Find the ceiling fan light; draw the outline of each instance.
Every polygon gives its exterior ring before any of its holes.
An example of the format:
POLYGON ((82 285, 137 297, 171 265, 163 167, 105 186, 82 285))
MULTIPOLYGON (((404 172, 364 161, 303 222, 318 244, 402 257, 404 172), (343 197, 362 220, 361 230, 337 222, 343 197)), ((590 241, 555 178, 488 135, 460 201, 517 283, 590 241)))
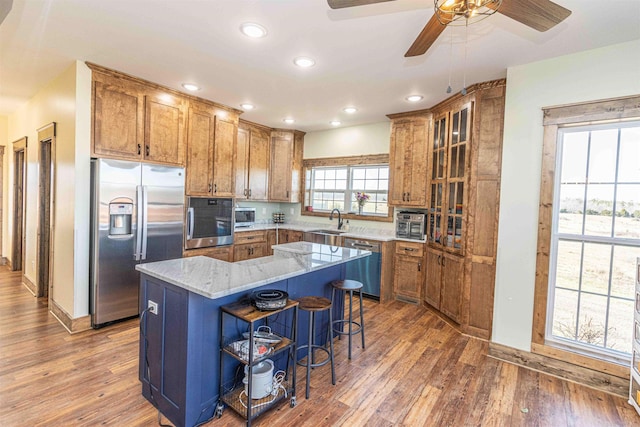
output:
POLYGON ((501 5, 502 0, 434 0, 434 6, 435 14, 439 22, 443 25, 467 25, 471 23, 477 22, 495 13, 501 5))

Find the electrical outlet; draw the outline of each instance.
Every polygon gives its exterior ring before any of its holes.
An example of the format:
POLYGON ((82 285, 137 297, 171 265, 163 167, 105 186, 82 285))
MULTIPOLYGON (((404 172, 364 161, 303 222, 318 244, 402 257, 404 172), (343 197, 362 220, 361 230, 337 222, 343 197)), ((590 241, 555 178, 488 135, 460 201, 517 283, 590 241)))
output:
POLYGON ((148 308, 150 313, 157 315, 158 313, 158 303, 150 300, 148 302, 148 308))
POLYGON ((293 215, 294 215, 295 211, 294 208, 290 208, 290 214, 293 215))
POLYGON ((262 209, 262 213, 264 216, 267 212, 267 210, 264 206, 262 209))

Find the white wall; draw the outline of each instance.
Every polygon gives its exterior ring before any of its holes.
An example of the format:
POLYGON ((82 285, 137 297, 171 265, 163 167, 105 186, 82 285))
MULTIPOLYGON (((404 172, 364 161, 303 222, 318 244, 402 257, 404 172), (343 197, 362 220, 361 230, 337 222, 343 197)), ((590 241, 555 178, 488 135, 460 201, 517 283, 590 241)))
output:
POLYGON ((390 121, 378 123, 334 129, 323 131, 306 133, 305 137, 304 150, 304 159, 328 157, 336 157, 375 154, 389 153, 390 135, 390 121))
MULTIPOLYGON (((25 276, 35 284, 37 279, 36 264, 38 194, 38 153, 39 145, 37 129, 52 122, 56 122, 55 156, 56 160, 55 191, 55 219, 53 278, 53 300, 73 318, 88 315, 88 245, 89 185, 90 113, 90 102, 91 82, 90 71, 81 61, 75 61, 61 74, 43 88, 25 104, 8 117, 8 141, 14 141, 25 136, 29 137, 27 151, 25 257, 24 262, 25 276)), ((7 197, 7 208, 2 232, 7 235, 13 220, 11 197, 7 197)), ((13 185, 12 170, 4 185, 4 193, 9 195, 13 185)), ((6 154, 10 166, 13 162, 13 147, 7 147, 6 154)), ((12 242, 10 237, 3 248, 4 256, 9 255, 12 242)))
POLYGON ((2 209, 2 238, 0 242, 1 247, 0 256, 6 257, 10 250, 8 246, 8 238, 9 238, 6 225, 8 208, 8 200, 9 196, 7 193, 8 189, 6 185, 8 177, 8 159, 9 155, 8 151, 10 150, 8 139, 8 116, 0 116, 0 146, 4 146, 5 152, 3 159, 3 174, 2 178, 3 186, 3 195, 0 208, 2 209))
POLYGON ((543 135, 542 108, 551 106, 640 94, 640 40, 634 41, 516 67, 509 68, 507 74, 506 103, 498 245, 496 283, 492 342, 528 351, 531 345, 538 222, 538 209, 543 135))

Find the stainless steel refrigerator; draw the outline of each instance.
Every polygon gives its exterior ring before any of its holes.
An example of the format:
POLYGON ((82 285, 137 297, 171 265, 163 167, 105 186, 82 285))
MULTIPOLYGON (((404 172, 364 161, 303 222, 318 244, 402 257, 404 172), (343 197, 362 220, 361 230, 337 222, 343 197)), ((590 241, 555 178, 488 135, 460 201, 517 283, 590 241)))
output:
POLYGON ((184 209, 184 169, 127 161, 103 159, 92 159, 91 164, 91 246, 90 269, 92 326, 97 328, 109 323, 138 315, 139 274, 135 269, 136 264, 182 257, 184 209))

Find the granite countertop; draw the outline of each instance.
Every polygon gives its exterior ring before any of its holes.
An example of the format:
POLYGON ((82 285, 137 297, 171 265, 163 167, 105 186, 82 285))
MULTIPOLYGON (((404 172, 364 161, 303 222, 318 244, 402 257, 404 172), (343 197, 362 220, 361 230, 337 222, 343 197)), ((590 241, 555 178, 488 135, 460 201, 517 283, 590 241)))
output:
POLYGON ((273 246, 275 255, 232 263, 201 256, 183 258, 137 265, 136 269, 142 273, 212 299, 218 298, 255 288, 264 285, 368 256, 371 252, 361 250, 304 242, 296 242, 273 246))
MULTIPOLYGON (((360 227, 352 227, 349 231, 341 233, 340 236, 344 237, 361 239, 374 240, 385 242, 398 240, 418 242, 425 242, 425 240, 405 239, 395 237, 395 232, 392 230, 385 230, 360 227)), ((280 224, 266 223, 261 224, 256 224, 250 227, 246 227, 235 229, 236 233, 245 231, 260 230, 285 229, 306 232, 314 230, 337 230, 336 226, 325 226, 319 223, 315 224, 307 223, 303 224, 289 223, 280 224)))

